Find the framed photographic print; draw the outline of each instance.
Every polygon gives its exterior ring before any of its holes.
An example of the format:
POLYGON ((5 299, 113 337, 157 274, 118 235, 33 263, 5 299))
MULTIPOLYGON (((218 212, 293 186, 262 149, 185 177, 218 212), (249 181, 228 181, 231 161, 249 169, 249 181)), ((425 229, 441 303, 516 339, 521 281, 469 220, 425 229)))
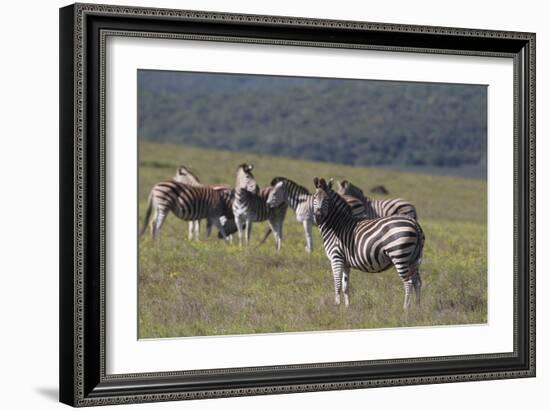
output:
POLYGON ((60 401, 81 406, 528 377, 535 376, 535 34, 527 33, 98 5, 76 4, 60 9, 60 148, 61 152, 60 401))

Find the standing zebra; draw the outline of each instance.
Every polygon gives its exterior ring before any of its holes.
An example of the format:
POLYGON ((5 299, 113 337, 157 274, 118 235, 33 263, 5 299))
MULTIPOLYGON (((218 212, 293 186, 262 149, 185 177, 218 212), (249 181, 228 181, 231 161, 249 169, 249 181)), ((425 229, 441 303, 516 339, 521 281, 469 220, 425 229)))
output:
POLYGON ((243 242, 243 233, 245 238, 245 244, 248 245, 251 235, 252 223, 268 220, 270 230, 274 233, 277 251, 281 248, 283 223, 286 213, 287 206, 285 202, 275 209, 267 206, 266 201, 272 188, 267 187, 260 191, 252 173, 253 165, 242 164, 238 166, 235 188, 235 196, 232 207, 239 238, 239 244, 242 248, 243 242))
MULTIPOLYGON (((194 174, 186 167, 182 165, 176 170, 176 174, 173 181, 175 181, 189 185, 198 187, 199 186, 203 186, 198 177, 194 174)), ((188 222, 188 239, 192 240, 194 236, 197 240, 199 238, 200 220, 192 220, 188 222)))
MULTIPOLYGON (((144 224, 140 234, 142 236, 148 225, 152 209, 155 211, 154 217, 151 223, 151 234, 153 238, 156 238, 169 212, 172 211, 177 217, 188 221, 199 220, 205 217, 208 221, 209 228, 213 223, 226 239, 225 231, 220 221, 220 217, 227 213, 226 207, 220 192, 212 188, 203 186, 193 186, 173 181, 158 182, 151 190, 148 201, 148 207, 146 212, 144 224)), ((209 234, 208 228, 206 233, 209 234)))
POLYGON ((405 216, 396 216, 384 217, 372 220, 353 218, 349 205, 332 188, 325 180, 315 177, 314 182, 316 189, 313 200, 314 217, 319 227, 326 254, 330 261, 333 275, 335 292, 335 303, 340 305, 340 290, 344 295, 345 306, 349 306, 349 285, 351 268, 367 272, 381 272, 394 265, 404 285, 405 291, 404 308, 408 309, 410 305, 411 291, 415 290, 417 303, 420 304, 421 277, 418 269, 421 259, 424 242, 424 235, 420 226, 415 220, 405 216))
MULTIPOLYGON (((225 203, 226 209, 222 216, 222 224, 226 230, 226 234, 229 235, 237 230, 234 226, 233 217, 230 204, 227 208, 227 202, 232 200, 232 190, 230 186, 223 184, 216 184, 207 186, 221 193, 220 194, 225 203)), ((198 177, 186 166, 182 165, 176 171, 174 181, 197 187, 205 187, 205 185, 201 183, 198 177)), ((200 220, 193 220, 188 222, 188 236, 189 240, 195 239, 199 239, 200 220)), ((207 227, 206 238, 208 238, 211 230, 211 224, 207 222, 207 227)))
POLYGON ((372 219, 380 217, 396 215, 403 215, 417 220, 417 214, 415 206, 411 203, 405 200, 399 198, 395 199, 387 199, 377 200, 366 197, 361 189, 347 180, 340 181, 340 187, 339 194, 344 195, 352 196, 362 201, 364 205, 366 214, 364 218, 372 219))
MULTIPOLYGON (((306 244, 305 248, 306 252, 312 252, 313 248, 312 235, 312 226, 314 222, 313 209, 313 195, 304 187, 287 178, 281 177, 275 177, 271 182, 272 189, 267 199, 267 205, 271 207, 277 207, 285 203, 295 211, 296 221, 303 225, 306 240, 306 244)), ((351 196, 343 196, 352 209, 353 215, 358 218, 364 217, 365 213, 365 209, 361 201, 351 196)))

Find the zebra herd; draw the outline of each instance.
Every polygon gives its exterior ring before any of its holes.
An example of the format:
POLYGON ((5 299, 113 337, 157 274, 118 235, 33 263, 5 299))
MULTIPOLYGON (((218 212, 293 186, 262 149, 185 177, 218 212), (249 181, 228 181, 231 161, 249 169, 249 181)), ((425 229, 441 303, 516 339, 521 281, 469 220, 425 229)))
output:
POLYGON ((267 221, 269 226, 262 242, 273 232, 277 251, 281 248, 283 223, 289 206, 294 212, 297 221, 303 225, 307 252, 313 251, 312 226, 318 226, 326 254, 330 262, 334 281, 335 304, 339 305, 343 294, 345 306, 349 305, 350 269, 373 273, 383 271, 394 265, 403 283, 405 292, 404 308, 409 309, 413 289, 416 295, 416 302, 420 304, 421 279, 419 269, 424 243, 424 234, 417 220, 416 207, 403 199, 374 200, 365 196, 360 188, 345 180, 341 181, 339 191, 333 191, 333 181, 315 177, 314 182, 315 190, 312 194, 306 188, 287 178, 275 176, 270 186, 260 189, 252 172, 252 164, 240 164, 237 169, 234 189, 227 185, 205 185, 185 166, 178 167, 174 179, 157 183, 150 191, 142 234, 150 227, 152 238, 157 237, 169 212, 189 222, 189 240, 199 237, 199 220, 207 219, 206 238, 210 236, 212 225, 216 226, 220 238, 230 241, 233 233, 238 232, 240 248, 249 243, 253 222, 267 221), (155 214, 149 225, 152 210, 155 214))

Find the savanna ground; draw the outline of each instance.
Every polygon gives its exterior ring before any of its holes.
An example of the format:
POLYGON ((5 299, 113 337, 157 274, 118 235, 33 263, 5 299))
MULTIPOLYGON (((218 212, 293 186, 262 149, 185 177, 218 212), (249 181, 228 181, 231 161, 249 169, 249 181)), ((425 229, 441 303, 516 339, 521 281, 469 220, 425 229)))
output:
POLYGON ((184 164, 191 167, 205 184, 224 183, 234 185, 236 166, 244 161, 256 165, 253 172, 260 187, 266 187, 274 176, 286 176, 313 191, 313 176, 350 180, 374 198, 382 198, 367 192, 371 186, 382 184, 390 191, 389 197, 401 197, 415 203, 426 239, 421 270, 423 282, 421 307, 412 306, 408 315, 402 310, 403 286, 394 268, 374 274, 352 270, 350 278, 350 307, 335 306, 332 275, 317 229, 313 227, 314 252, 309 255, 304 251, 305 241, 302 225, 297 223, 293 211, 289 209, 284 225, 282 250, 276 253, 272 236, 262 246, 258 245, 267 227, 267 223, 254 223, 251 246, 240 250, 235 237, 233 245, 218 240, 214 229, 210 240, 204 240, 205 222, 201 223, 201 240, 190 242, 187 238, 187 223, 171 215, 166 219, 159 241, 153 242, 148 233, 141 238, 139 246, 139 336, 145 338, 285 332, 485 323, 487 319, 487 259, 486 244, 487 186, 485 181, 389 171, 375 168, 354 167, 322 162, 304 161, 254 154, 202 149, 179 145, 141 143, 140 148, 139 181, 139 225, 143 223, 149 191, 156 182, 172 178, 178 165, 184 164))

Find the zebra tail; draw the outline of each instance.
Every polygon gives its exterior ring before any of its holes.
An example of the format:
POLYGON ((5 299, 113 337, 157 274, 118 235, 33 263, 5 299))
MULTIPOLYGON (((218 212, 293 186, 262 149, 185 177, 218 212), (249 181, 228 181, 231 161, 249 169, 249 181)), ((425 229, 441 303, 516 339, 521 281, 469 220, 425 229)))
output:
POLYGON ((414 252, 416 262, 419 264, 422 258, 423 249, 425 241, 425 235, 421 227, 415 219, 415 221, 419 235, 419 240, 417 244, 417 246, 414 252))
POLYGON ((143 235, 145 232, 149 223, 150 218, 152 210, 152 192, 151 192, 148 199, 148 207, 146 211, 144 223, 142 228, 140 232, 140 236, 144 236, 143 235))
POLYGON ((270 227, 268 227, 265 234, 263 238, 260 242, 258 246, 258 247, 264 244, 267 239, 271 233, 272 231, 270 227))

